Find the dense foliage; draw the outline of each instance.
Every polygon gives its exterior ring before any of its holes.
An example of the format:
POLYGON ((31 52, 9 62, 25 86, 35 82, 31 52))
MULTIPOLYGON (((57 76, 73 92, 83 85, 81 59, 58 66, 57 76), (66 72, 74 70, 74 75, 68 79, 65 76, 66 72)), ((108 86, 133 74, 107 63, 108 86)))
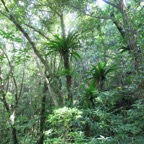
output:
POLYGON ((144 27, 143 23, 144 19, 144 3, 140 0, 6 0, 0 0, 0 143, 3 144, 140 144, 144 143, 144 52, 144 27))

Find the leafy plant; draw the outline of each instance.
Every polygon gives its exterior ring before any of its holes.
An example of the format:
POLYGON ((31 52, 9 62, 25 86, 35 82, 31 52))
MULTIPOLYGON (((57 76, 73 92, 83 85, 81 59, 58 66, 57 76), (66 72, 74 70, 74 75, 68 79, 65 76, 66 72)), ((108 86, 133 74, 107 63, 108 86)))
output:
POLYGON ((91 108, 93 108, 95 105, 95 99, 98 94, 98 92, 96 88, 94 87, 93 86, 93 85, 88 86, 90 87, 84 88, 84 94, 80 101, 80 103, 83 103, 81 104, 84 109, 91 108))
POLYGON ((78 129, 75 126, 75 125, 77 125, 78 120, 81 118, 82 112, 76 108, 72 108, 65 107, 58 109, 54 110, 54 113, 50 115, 48 121, 51 125, 51 130, 52 134, 50 135, 54 135, 58 137, 58 138, 61 137, 61 143, 69 142, 73 140, 76 133, 78 133, 78 129), (73 129, 74 127, 76 128, 74 129, 73 129))
POLYGON ((64 59, 66 55, 70 55, 76 59, 80 58, 80 55, 75 51, 79 48, 80 48, 79 36, 77 32, 69 32, 67 36, 65 37, 67 38, 64 38, 58 35, 54 35, 54 39, 49 41, 50 42, 46 43, 46 46, 48 46, 49 53, 48 51, 47 55, 48 55, 54 52, 56 52, 62 56, 64 59))
POLYGON ((109 73, 113 71, 113 69, 109 67, 107 67, 107 63, 98 62, 97 65, 97 66, 92 65, 92 67, 90 71, 87 73, 91 75, 89 79, 92 80, 93 83, 97 85, 96 86, 100 89, 102 89, 104 83, 103 83, 106 79, 106 77, 109 73))

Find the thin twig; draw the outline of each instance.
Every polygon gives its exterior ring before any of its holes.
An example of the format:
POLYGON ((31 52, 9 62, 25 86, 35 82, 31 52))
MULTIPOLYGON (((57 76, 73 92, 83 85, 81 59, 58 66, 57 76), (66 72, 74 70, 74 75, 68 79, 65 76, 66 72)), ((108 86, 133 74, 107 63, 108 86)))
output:
POLYGON ((45 39, 50 40, 46 35, 39 30, 38 30, 34 27, 28 24, 24 24, 35 31, 45 38, 45 39))

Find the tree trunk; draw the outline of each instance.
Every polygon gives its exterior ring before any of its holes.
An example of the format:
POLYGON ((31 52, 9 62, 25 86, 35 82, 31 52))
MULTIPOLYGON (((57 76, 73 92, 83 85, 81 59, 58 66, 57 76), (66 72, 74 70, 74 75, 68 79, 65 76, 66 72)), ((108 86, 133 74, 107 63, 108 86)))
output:
MULTIPOLYGON (((67 106, 72 106, 72 102, 73 102, 71 89, 72 87, 72 78, 70 74, 67 74, 66 77, 66 84, 68 95, 68 101, 67 106)), ((64 66, 64 67, 67 71, 68 72, 70 68, 69 59, 69 51, 67 48, 67 51, 63 54, 64 66)), ((61 12, 60 17, 61 27, 63 40, 64 39, 66 38, 65 29, 64 19, 63 12, 61 12)))
POLYGON ((86 137, 89 137, 90 135, 90 126, 88 122, 85 124, 84 133, 86 137))
POLYGON ((125 28, 125 33, 126 31, 125 38, 127 41, 127 45, 129 46, 130 50, 131 53, 134 59, 134 65, 136 71, 139 67, 141 62, 140 63, 139 52, 136 45, 136 40, 134 32, 135 34, 135 32, 133 27, 131 23, 131 20, 128 14, 127 13, 127 9, 126 2, 127 1, 123 0, 121 2, 121 12, 123 16, 123 21, 125 28))
MULTIPOLYGON (((1 101, 2 101, 5 108, 8 114, 10 114, 10 108, 7 102, 5 93, 4 93, 2 81, 3 81, 2 76, 1 67, 0 70, 0 94, 2 94, 2 98, 1 101)), ((17 133, 16 135, 17 132, 15 128, 14 128, 12 124, 11 131, 12 129, 12 134, 13 144, 18 144, 17 133)))
POLYGON ((63 14, 61 11, 60 17, 61 27, 62 32, 62 36, 65 40, 66 35, 65 34, 65 27, 63 14))
POLYGON ((132 56, 132 57, 134 61, 134 67, 136 71, 138 71, 140 66, 142 63, 142 57, 143 57, 141 53, 141 49, 140 51, 139 48, 137 48, 135 31, 132 25, 130 16, 128 14, 127 9, 126 0, 122 0, 117 4, 110 2, 106 0, 102 0, 106 3, 110 5, 120 11, 121 15, 122 14, 123 23, 124 24, 122 24, 115 19, 115 16, 113 12, 111 15, 111 17, 113 22, 122 36, 127 45, 126 47, 129 51, 132 56), (123 25, 125 26, 123 27, 122 25, 123 25))
POLYGON ((13 140, 13 144, 18 144, 17 133, 15 128, 13 126, 12 128, 12 134, 13 140))
POLYGON ((46 108, 46 96, 47 88, 47 84, 48 83, 44 82, 43 94, 41 102, 41 106, 40 119, 40 137, 37 143, 39 144, 43 144, 44 142, 44 133, 43 133, 45 128, 44 125, 45 127, 46 113, 45 114, 46 109, 45 106, 46 108))
POLYGON ((71 107, 73 102, 72 94, 71 90, 72 84, 72 78, 70 74, 69 73, 70 68, 69 59, 69 52, 66 52, 68 53, 63 56, 64 62, 64 66, 68 73, 67 75, 66 73, 66 85, 68 93, 68 101, 67 105, 71 107))

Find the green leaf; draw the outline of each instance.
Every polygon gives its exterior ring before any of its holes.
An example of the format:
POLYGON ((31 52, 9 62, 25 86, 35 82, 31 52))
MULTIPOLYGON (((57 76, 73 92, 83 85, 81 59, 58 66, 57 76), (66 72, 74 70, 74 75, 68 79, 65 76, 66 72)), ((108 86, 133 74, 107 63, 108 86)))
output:
POLYGON ((81 57, 77 52, 73 51, 71 52, 73 53, 71 53, 73 57, 77 60, 77 59, 81 59, 81 57))

